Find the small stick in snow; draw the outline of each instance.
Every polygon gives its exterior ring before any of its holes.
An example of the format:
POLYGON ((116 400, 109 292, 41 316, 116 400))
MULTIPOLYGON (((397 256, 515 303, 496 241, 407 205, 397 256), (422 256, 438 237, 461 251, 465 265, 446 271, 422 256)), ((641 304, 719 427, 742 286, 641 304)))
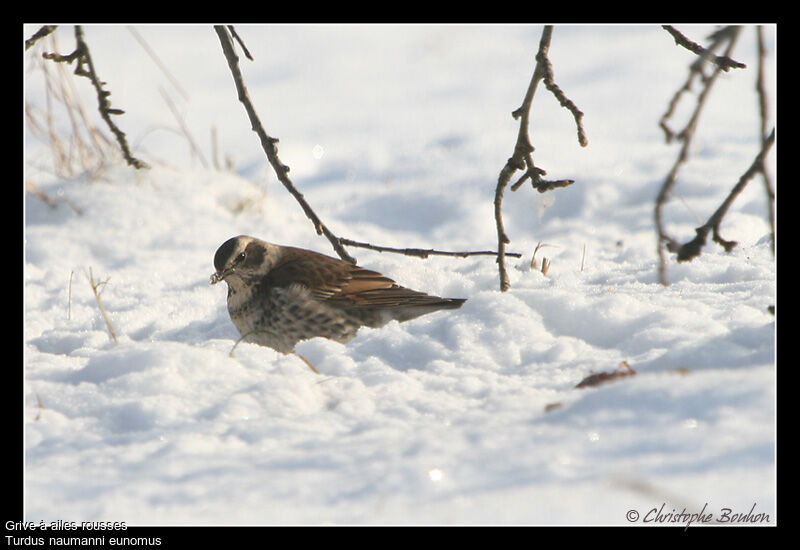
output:
MULTIPOLYGON (((541 248, 558 246, 539 242, 535 248, 533 253, 531 262, 530 266, 532 270, 538 269, 538 263, 536 257, 537 252, 541 248)), ((546 274, 546 270, 549 269, 549 261, 544 257, 541 270, 543 274, 546 274), (547 267, 545 267, 545 262, 547 262, 547 267)))

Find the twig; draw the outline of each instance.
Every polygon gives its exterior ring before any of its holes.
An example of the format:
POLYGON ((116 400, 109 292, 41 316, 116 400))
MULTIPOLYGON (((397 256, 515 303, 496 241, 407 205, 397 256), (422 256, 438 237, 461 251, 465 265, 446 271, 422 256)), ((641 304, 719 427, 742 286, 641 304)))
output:
MULTIPOLYGON (((689 40, 671 26, 665 25, 663 27, 675 38, 676 43, 685 47, 699 56, 697 60, 690 65, 687 79, 683 86, 676 91, 669 103, 668 108, 660 120, 659 125, 665 133, 667 143, 671 142, 676 136, 666 123, 668 119, 672 116, 682 94, 689 91, 695 78, 699 76, 706 85, 709 78, 703 74, 703 62, 710 59, 715 62, 717 70, 727 71, 733 66, 744 68, 745 64, 738 64, 726 56, 714 56, 711 51, 718 47, 727 40, 735 41, 740 29, 739 27, 731 26, 725 27, 712 35, 712 44, 706 49, 689 40), (716 59, 722 60, 717 64, 716 59)), ((729 47, 728 52, 732 51, 729 47)))
POLYGON ((530 110, 533 97, 540 80, 544 80, 546 88, 553 93, 562 105, 572 112, 578 129, 578 139, 581 146, 586 146, 587 142, 582 125, 582 112, 563 93, 553 80, 552 67, 547 57, 553 29, 552 25, 546 25, 543 30, 536 59, 536 63, 533 74, 521 106, 511 113, 514 119, 519 119, 520 125, 513 153, 499 173, 494 200, 494 211, 498 240, 497 260, 499 272, 501 291, 507 291, 510 285, 505 265, 505 245, 510 243, 502 218, 502 202, 505 188, 517 170, 525 170, 524 174, 510 187, 514 192, 529 178, 534 189, 543 192, 570 185, 574 180, 559 180, 551 181, 543 180, 541 176, 546 175, 545 170, 535 166, 532 157, 533 147, 528 134, 530 110))
MULTIPOLYGON (((101 167, 112 146, 110 139, 92 124, 75 89, 74 80, 68 75, 63 63, 52 64, 40 57, 37 65, 42 71, 44 77, 46 110, 44 117, 44 123, 40 125, 34 114, 34 109, 26 102, 26 116, 32 133, 47 142, 52 152, 56 173, 63 176, 73 176, 72 151, 78 151, 81 167, 85 171, 94 171, 101 167), (72 131, 68 138, 68 146, 63 144, 53 123, 53 99, 61 104, 69 119, 72 131), (88 137, 88 141, 83 138, 84 129, 88 137)), ((48 38, 51 49, 57 51, 58 47, 55 33, 48 38)))
MULTIPOLYGON (((679 246, 675 240, 666 234, 663 224, 662 209, 671 193, 676 182, 679 169, 688 160, 688 153, 700 113, 707 97, 717 78, 723 69, 718 64, 711 75, 704 79, 704 87, 697 98, 695 108, 685 128, 677 134, 672 134, 683 143, 676 160, 663 182, 655 204, 654 215, 657 234, 657 251, 659 259, 659 279, 662 285, 666 285, 666 262, 664 254, 664 244, 668 247, 675 247, 679 246)), ((727 34, 728 44, 724 54, 725 58, 731 52, 736 42, 740 28, 737 27, 727 34)), ((671 114, 677 98, 673 98, 667 113, 671 114)), ((693 76, 691 76, 682 89, 686 89, 693 76)), ((691 66, 690 75, 699 70, 691 66)), ((666 128, 664 123, 661 128, 666 128)))
POLYGON ((243 52, 248 59, 252 61, 254 60, 252 56, 239 35, 237 34, 233 25, 226 25, 231 34, 236 40, 239 44, 243 51, 243 52))
POLYGON ((676 91, 668 104, 667 109, 660 119, 659 124, 665 134, 665 140, 668 145, 675 137, 675 134, 667 124, 667 120, 673 115, 676 107, 683 93, 690 91, 694 79, 699 73, 696 71, 690 69, 686 82, 676 91))
POLYGON ((81 25, 75 25, 76 49, 66 56, 55 53, 44 53, 42 57, 58 62, 64 62, 70 64, 75 60, 76 64, 74 74, 89 78, 97 93, 99 113, 117 139, 124 157, 128 164, 138 169, 149 168, 146 163, 132 156, 124 134, 111 119, 111 115, 120 115, 125 113, 120 109, 112 108, 108 97, 111 93, 103 89, 104 82, 99 79, 94 68, 87 44, 84 39, 83 31, 81 25))
POLYGON ((584 270, 585 259, 586 253, 586 245, 584 242, 583 248, 580 271, 583 272, 584 270))
MULTIPOLYGON (((762 137, 762 147, 766 140, 766 135, 768 119, 768 113, 766 92, 764 84, 764 67, 766 55, 766 51, 763 38, 763 27, 759 25, 756 28, 759 58, 756 84, 756 88, 759 101, 760 123, 760 134, 762 137)), ((774 207, 775 195, 770 178, 765 165, 761 165, 760 171, 765 190, 767 197, 768 219, 771 233, 771 249, 774 257, 775 253, 775 230, 774 207)))
MULTIPOLYGON (((726 54, 723 56, 717 56, 712 53, 713 47, 707 49, 690 40, 670 25, 661 25, 674 38, 677 45, 679 45, 700 56, 700 60, 708 60, 715 64, 720 69, 727 72, 732 68, 746 68, 745 64, 736 61, 732 59, 726 54)), ((725 38, 724 32, 728 31, 728 27, 714 34, 720 39, 725 38)))
POLYGON ((560 105, 570 111, 573 115, 576 124, 578 136, 578 140, 581 147, 586 147, 588 143, 582 123, 584 114, 564 93, 554 81, 552 66, 549 60, 546 56, 547 51, 540 51, 537 56, 537 60, 541 59, 544 69, 544 75, 543 80, 546 87, 558 100, 560 105))
POLYGON ((108 282, 110 278, 108 278, 104 281, 99 283, 95 283, 93 276, 91 267, 89 267, 89 271, 86 275, 89 281, 97 302, 99 308, 105 321, 108 330, 115 344, 118 344, 116 335, 112 325, 100 299, 100 295, 108 282), (103 288, 98 292, 98 287, 103 284, 103 288))
MULTIPOLYGON (((431 256, 440 256, 463 257, 482 255, 488 255, 495 256, 499 253, 495 251, 442 251, 431 249, 407 248, 396 248, 374 245, 343 238, 339 238, 341 244, 373 250, 380 252, 389 252, 424 258, 431 256)), ((508 253, 507 251, 506 256, 521 257, 521 253, 508 253)))
POLYGON ((720 206, 712 215, 705 224, 696 229, 697 236, 689 242, 676 246, 672 243, 668 244, 668 249, 673 252, 677 252, 677 262, 690 261, 700 254, 701 247, 705 245, 708 232, 712 230, 712 238, 728 252, 737 245, 737 241, 729 241, 722 238, 719 232, 720 224, 731 204, 755 175, 763 170, 764 160, 775 140, 775 131, 774 129, 765 141, 761 150, 749 168, 739 179, 737 183, 720 206))
POLYGON ((251 128, 259 137, 263 149, 279 180, 298 202, 306 215, 313 223, 317 234, 326 236, 337 253, 342 259, 355 264, 355 259, 349 255, 340 242, 339 238, 331 232, 319 218, 301 194, 295 187, 288 175, 289 167, 283 164, 278 157, 276 145, 279 139, 269 136, 264 129, 251 101, 238 64, 238 57, 234 50, 230 35, 224 26, 215 24, 214 28, 217 34, 234 80, 240 101, 244 106, 251 124, 251 128))
POLYGON ((27 50, 31 47, 40 39, 52 33, 57 27, 57 25, 44 25, 37 31, 31 37, 25 41, 25 49, 27 50))
MULTIPOLYGON (((247 56, 252 59, 242 41, 231 26, 214 26, 220 41, 237 89, 239 99, 244 106, 251 123, 252 130, 258 135, 265 153, 279 180, 300 204, 306 215, 313 223, 318 235, 325 235, 339 256, 345 260, 355 264, 355 259, 350 256, 344 248, 345 245, 375 250, 381 252, 390 252, 423 258, 435 255, 461 257, 480 255, 499 256, 500 252, 488 251, 474 251, 454 252, 414 248, 399 248, 380 246, 338 237, 326 227, 288 177, 289 167, 283 164, 278 157, 276 145, 279 139, 269 136, 264 129, 251 101, 238 64, 238 58, 234 50, 228 29, 237 40, 247 56)), ((521 257, 521 254, 509 253, 508 256, 521 257)), ((216 132, 212 129, 212 139, 215 140, 216 132)), ((541 182, 543 188, 549 182, 541 182)))

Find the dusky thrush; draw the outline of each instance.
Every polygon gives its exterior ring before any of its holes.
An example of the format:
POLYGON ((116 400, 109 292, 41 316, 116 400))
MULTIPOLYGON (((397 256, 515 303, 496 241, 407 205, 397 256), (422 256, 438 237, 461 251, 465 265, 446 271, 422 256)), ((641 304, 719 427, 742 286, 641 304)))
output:
POLYGON ((241 235, 228 240, 219 247, 214 258, 215 271, 209 282, 215 284, 223 280, 228 284, 227 304, 230 317, 244 340, 272 348, 283 353, 291 353, 298 341, 321 337, 344 343, 353 338, 361 326, 380 327, 392 320, 406 321, 437 310, 459 308, 466 300, 437 297, 403 287, 381 274, 314 251, 269 243, 249 236, 241 235))

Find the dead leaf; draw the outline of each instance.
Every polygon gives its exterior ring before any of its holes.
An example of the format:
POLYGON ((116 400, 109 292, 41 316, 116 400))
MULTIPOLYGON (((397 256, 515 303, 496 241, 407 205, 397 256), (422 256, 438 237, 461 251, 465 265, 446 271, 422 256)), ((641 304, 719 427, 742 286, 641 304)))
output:
POLYGON ((635 375, 636 371, 630 367, 627 361, 622 361, 616 371, 608 372, 603 372, 589 375, 576 385, 575 388, 583 388, 597 385, 624 377, 635 375))

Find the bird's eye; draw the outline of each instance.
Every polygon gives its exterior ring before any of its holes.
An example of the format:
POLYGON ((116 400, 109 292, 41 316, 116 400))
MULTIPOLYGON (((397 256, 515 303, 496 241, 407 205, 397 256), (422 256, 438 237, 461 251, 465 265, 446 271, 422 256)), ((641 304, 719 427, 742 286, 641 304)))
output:
POLYGON ((243 262, 245 259, 246 258, 246 254, 243 252, 236 257, 236 262, 243 262))

